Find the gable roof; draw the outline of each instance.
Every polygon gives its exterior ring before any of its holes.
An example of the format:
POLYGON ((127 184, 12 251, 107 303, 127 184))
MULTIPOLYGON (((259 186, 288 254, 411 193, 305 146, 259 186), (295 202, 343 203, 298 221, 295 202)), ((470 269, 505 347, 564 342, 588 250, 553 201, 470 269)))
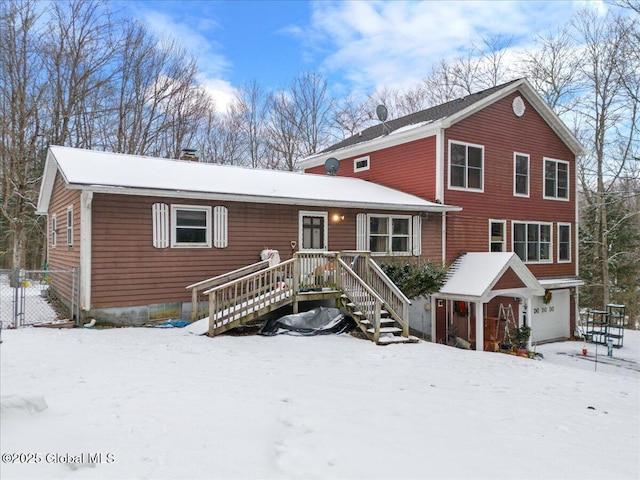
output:
POLYGON ((456 210, 460 208, 427 201, 416 196, 360 179, 323 175, 317 175, 283 171, 253 169, 238 167, 95 151, 57 146, 51 146, 48 151, 38 204, 37 212, 43 215, 47 212, 57 171, 61 175, 68 188, 104 193, 194 198, 278 204, 408 211, 425 211, 438 212, 456 210))
POLYGON ((472 252, 461 255, 450 267, 445 282, 440 290, 434 295, 439 298, 452 298, 475 302, 486 302, 493 297, 492 290, 505 273, 511 268, 525 286, 514 290, 521 290, 529 296, 534 295, 544 295, 544 289, 536 278, 516 254, 512 252, 472 252))
POLYGON ((434 135, 439 129, 447 128, 491 104, 517 91, 521 93, 572 151, 576 156, 588 153, 573 134, 546 103, 526 79, 521 78, 432 107, 418 112, 385 122, 384 126, 380 124, 370 127, 355 135, 341 141, 316 154, 308 157, 299 163, 300 167, 307 168, 323 164, 328 157, 334 156, 340 159, 400 144, 434 135))

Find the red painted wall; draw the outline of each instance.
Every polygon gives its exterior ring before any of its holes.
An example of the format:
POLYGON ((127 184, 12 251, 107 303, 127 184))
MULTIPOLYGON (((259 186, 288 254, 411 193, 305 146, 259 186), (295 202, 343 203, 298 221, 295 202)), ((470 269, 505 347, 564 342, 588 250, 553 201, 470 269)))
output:
MULTIPOLYGON (((356 156, 349 157, 340 161, 340 167, 336 175, 360 178, 403 191, 426 199, 431 201, 435 200, 435 166, 436 136, 426 138, 356 156), (354 159, 363 157, 369 155, 369 170, 354 172, 354 159)), ((308 173, 325 173, 324 166, 322 165, 304 170, 308 173)))

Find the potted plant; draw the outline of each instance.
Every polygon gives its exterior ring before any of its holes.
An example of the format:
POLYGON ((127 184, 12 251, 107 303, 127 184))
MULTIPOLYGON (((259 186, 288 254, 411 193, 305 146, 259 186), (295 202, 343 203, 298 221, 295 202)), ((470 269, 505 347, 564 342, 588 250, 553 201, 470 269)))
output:
POLYGON ((531 333, 531 329, 528 325, 524 325, 520 327, 515 327, 512 335, 512 339, 515 345, 518 350, 518 355, 527 356, 527 347, 528 343, 531 333))

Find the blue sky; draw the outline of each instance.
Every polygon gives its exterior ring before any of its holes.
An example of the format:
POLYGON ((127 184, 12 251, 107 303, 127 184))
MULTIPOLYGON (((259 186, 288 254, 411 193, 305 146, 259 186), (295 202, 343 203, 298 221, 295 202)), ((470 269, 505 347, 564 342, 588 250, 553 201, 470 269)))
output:
POLYGON ((600 1, 377 1, 305 1, 299 0, 277 1, 236 1, 112 0, 113 7, 122 7, 122 14, 141 20, 156 34, 172 36, 198 60, 202 82, 214 93, 220 106, 231 96, 234 88, 254 79, 268 90, 282 88, 302 71, 318 71, 326 77, 333 94, 343 97, 350 93, 362 94, 381 87, 400 87, 414 84, 429 73, 431 67, 441 59, 453 58, 486 35, 501 35, 511 39, 514 51, 525 49, 536 35, 565 24, 574 13, 586 5, 604 11, 608 6, 600 1))

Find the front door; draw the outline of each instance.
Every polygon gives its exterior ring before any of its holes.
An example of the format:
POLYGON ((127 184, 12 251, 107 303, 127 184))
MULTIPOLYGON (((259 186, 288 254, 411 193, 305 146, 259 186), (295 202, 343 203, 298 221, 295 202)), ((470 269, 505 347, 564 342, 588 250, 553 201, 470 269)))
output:
POLYGON ((320 212, 300 211, 299 216, 299 248, 301 251, 318 250, 328 250, 328 232, 327 230, 328 216, 327 212, 320 212))

